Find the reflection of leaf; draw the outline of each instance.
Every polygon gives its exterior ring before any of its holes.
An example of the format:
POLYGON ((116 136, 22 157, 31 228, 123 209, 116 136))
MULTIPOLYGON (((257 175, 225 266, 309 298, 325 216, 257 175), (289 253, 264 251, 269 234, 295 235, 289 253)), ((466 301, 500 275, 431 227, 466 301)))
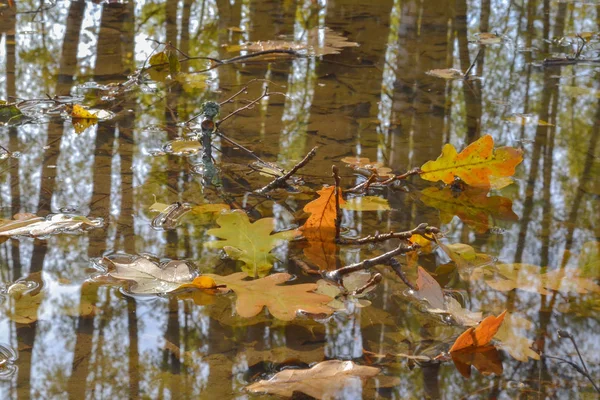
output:
POLYGON ((462 152, 458 153, 453 145, 449 144, 444 145, 441 155, 434 161, 429 161, 421 167, 421 177, 426 180, 433 181, 441 180, 447 184, 452 183, 457 176, 469 185, 488 188, 492 186, 494 177, 511 177, 515 172, 515 168, 522 160, 522 151, 511 147, 501 147, 494 149, 494 141, 490 135, 486 135, 467 146, 462 152))
MULTIPOLYGON (((331 186, 317 191, 320 197, 305 205, 303 211, 312 213, 305 223, 300 229, 305 238, 308 240, 308 246, 304 250, 304 255, 315 264, 322 269, 335 269, 336 260, 335 227, 336 216, 335 199, 335 187, 331 186)), ((341 207, 345 202, 342 197, 341 189, 338 193, 338 200, 341 207)))
POLYGON ((333 299, 328 296, 311 292, 316 289, 317 285, 312 283, 292 285, 278 285, 289 280, 292 275, 285 273, 278 273, 262 278, 249 281, 243 280, 248 276, 244 271, 226 276, 206 275, 214 279, 217 284, 224 284, 237 295, 236 308, 239 315, 245 318, 250 318, 260 313, 263 307, 267 307, 270 313, 276 318, 286 321, 291 321, 296 317, 296 313, 301 310, 311 314, 331 314, 333 310, 325 305, 333 299))
MULTIPOLYGON (((351 42, 344 36, 328 28, 313 28, 306 32, 302 41, 273 40, 252 42, 244 44, 240 46, 230 46, 228 51, 236 51, 243 50, 253 52, 272 50, 291 50, 307 54, 311 56, 320 56, 330 54, 339 54, 342 49, 348 47, 359 47, 357 43, 351 42)), ((276 58, 286 56, 285 54, 271 54, 270 57, 276 58)))
POLYGON ((450 349, 450 353, 468 349, 472 349, 478 347, 482 347, 488 344, 497 332, 505 317, 506 310, 497 317, 491 315, 482 320, 478 326, 474 328, 473 327, 469 328, 458 337, 450 349))
POLYGON ((72 121, 73 126, 75 133, 80 134, 87 130, 87 129, 96 125, 97 125, 97 119, 89 119, 73 118, 72 121))
POLYGON ((438 240, 435 240, 440 247, 450 258, 460 270, 488 265, 494 262, 492 257, 483 253, 476 253, 474 248, 468 244, 457 243, 445 245, 438 240))
POLYGON ((558 291, 583 294, 590 293, 600 293, 600 286, 593 282, 591 279, 580 277, 580 269, 571 269, 559 268, 543 274, 542 278, 545 288, 558 291))
POLYGON ((359 157, 345 157, 340 160, 346 163, 352 168, 356 170, 364 170, 371 173, 376 174, 381 177, 390 178, 396 176, 392 172, 391 168, 384 167, 382 163, 378 162, 371 162, 369 158, 359 157))
POLYGON ((360 366, 350 361, 329 360, 318 363, 309 369, 290 369, 279 372, 270 379, 257 382, 248 386, 246 390, 256 393, 261 392, 276 394, 282 396, 291 397, 295 391, 301 392, 318 399, 325 399, 344 398, 353 393, 359 393, 367 378, 375 376, 381 371, 377 368, 368 366, 360 366), (350 387, 357 391, 349 391, 350 387))
POLYGON ((362 308, 370 305, 371 301, 360 299, 376 288, 376 285, 371 286, 358 295, 352 292, 365 286, 373 276, 369 271, 357 271, 346 275, 342 279, 342 288, 326 280, 322 279, 317 282, 318 288, 314 292, 324 294, 334 299, 327 305, 337 310, 348 310, 348 303, 352 303, 356 307, 362 308))
POLYGON ((502 363, 498 352, 495 347, 490 345, 491 346, 477 347, 472 349, 454 352, 451 353, 452 359, 457 369, 465 378, 469 378, 471 375, 471 366, 475 367, 479 372, 486 376, 492 374, 501 375, 503 371, 502 363))
POLYGON ((498 340, 500 343, 499 347, 505 350, 514 358, 523 362, 527 362, 529 357, 538 361, 540 358, 539 354, 532 350, 531 348, 533 341, 519 332, 525 330, 529 331, 533 329, 533 323, 526 319, 511 313, 507 313, 504 322, 494 337, 494 339, 498 340))
POLYGON ((422 190, 420 199, 425 205, 436 208, 440 211, 440 218, 443 223, 449 223, 452 219, 454 215, 458 216, 464 223, 472 227, 479 233, 484 233, 488 231, 490 227, 489 218, 495 219, 515 221, 519 217, 512 211, 512 200, 501 196, 487 196, 488 192, 486 189, 468 187, 464 190, 458 193, 454 191, 449 187, 440 188, 434 187, 429 187, 422 190))
POLYGON ((16 236, 20 235, 37 236, 42 236, 67 232, 75 232, 83 229, 100 227, 104 224, 102 219, 89 219, 83 216, 64 214, 51 214, 46 217, 38 217, 31 215, 24 219, 8 220, 0 220, 0 236, 16 236))
POLYGON ((222 214, 217 220, 220 228, 211 229, 206 233, 225 240, 207 242, 203 245, 212 248, 223 248, 230 258, 244 262, 243 270, 253 277, 266 275, 273 265, 270 251, 278 245, 299 235, 297 230, 286 231, 272 234, 275 222, 274 218, 263 218, 251 224, 246 213, 240 210, 235 210, 231 212, 222 214))
POLYGON ((107 274, 114 278, 130 281, 128 291, 135 294, 154 294, 171 292, 178 289, 192 288, 203 289, 210 289, 216 286, 215 282, 206 276, 196 277, 192 267, 186 261, 173 260, 159 265, 141 256, 125 254, 115 254, 102 259, 103 262, 115 269, 107 274))
POLYGON ((387 199, 382 198, 377 196, 363 196, 361 197, 354 197, 346 201, 344 205, 341 208, 354 211, 380 211, 391 210, 387 199))
POLYGON ((436 77, 450 80, 451 79, 455 79, 464 78, 464 74, 460 70, 454 69, 434 69, 426 72, 426 74, 436 77))

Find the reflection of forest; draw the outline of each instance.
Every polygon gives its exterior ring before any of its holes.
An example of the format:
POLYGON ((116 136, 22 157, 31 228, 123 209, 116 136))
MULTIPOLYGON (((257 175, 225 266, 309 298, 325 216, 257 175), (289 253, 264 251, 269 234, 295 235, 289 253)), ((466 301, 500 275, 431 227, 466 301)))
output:
MULTIPOLYGON (((264 318, 249 321, 222 316, 232 311, 227 297, 208 307, 175 298, 131 299, 112 287, 84 283, 91 273, 89 259, 113 252, 151 253, 161 257, 194 259, 207 272, 220 263, 219 255, 203 248, 209 223, 190 223, 168 232, 150 229, 148 208, 155 196, 163 202, 194 201, 208 197, 184 158, 149 155, 182 132, 179 123, 200 112, 202 100, 224 100, 253 78, 267 79, 288 97, 272 97, 223 125, 225 133, 265 158, 289 167, 315 146, 321 147, 307 173, 325 182, 332 163, 355 154, 403 171, 437 157, 444 142, 461 147, 490 132, 497 143, 525 147, 525 160, 515 184, 501 193, 512 200, 518 223, 491 221, 504 235, 482 234, 456 217, 442 227, 453 241, 469 244, 508 263, 527 263, 561 269, 573 264, 584 242, 600 240, 599 164, 600 109, 598 71, 584 65, 542 69, 533 64, 553 52, 569 52, 550 40, 583 31, 599 31, 600 7, 589 4, 529 0, 521 5, 493 0, 447 2, 388 0, 368 3, 349 0, 286 1, 252 0, 102 2, 18 2, 12 7, 0 0, 0 99, 34 99, 73 95, 114 112, 116 117, 77 134, 70 122, 56 116, 35 124, 0 126, 0 145, 23 154, 20 158, 1 160, 0 193, 3 219, 22 211, 42 215, 67 209, 106 219, 106 227, 83 236, 9 240, 1 245, 1 282, 36 276, 46 291, 33 324, 18 324, 0 314, 0 340, 19 350, 18 373, 10 380, 0 382, 0 398, 77 398, 208 398, 234 398, 262 361, 281 362, 293 357, 307 364, 329 358, 361 358, 361 346, 383 347, 391 331, 412 331, 419 340, 438 340, 426 321, 401 304, 405 317, 398 315, 401 287, 392 283, 378 292, 386 299, 375 302, 376 309, 334 319, 324 326, 309 322, 286 324, 264 318), (100 86, 122 81, 143 64, 156 44, 146 38, 169 42, 191 56, 232 57, 224 45, 289 36, 301 41, 312 27, 334 29, 361 45, 334 55, 266 64, 231 65, 211 70, 206 88, 191 85, 150 83, 112 98, 98 98, 100 86), (466 71, 479 49, 469 42, 478 32, 503 33, 505 44, 485 47, 473 73, 482 79, 447 81, 424 74, 427 70, 453 67, 466 71), (513 125, 503 120, 514 113, 536 114, 550 126, 513 125), (588 96, 569 96, 563 86, 593 88, 588 96), (92 313, 75 317, 69 310, 91 303, 92 313)), ((555 338, 556 329, 569 329, 585 352, 592 377, 600 375, 598 327, 589 297, 573 297, 565 314, 561 294, 540 295, 519 291, 491 294, 483 287, 467 287, 471 306, 478 309, 520 312, 535 324, 537 348, 552 355, 570 354, 572 349, 555 338)), ((514 397, 510 382, 519 380, 542 396, 559 397, 588 387, 584 377, 562 371, 551 361, 523 363, 505 359, 503 376, 463 379, 450 364, 400 369, 401 391, 416 397, 453 398, 487 388, 486 395, 514 397)), ((388 196, 394 212, 381 219, 346 213, 344 224, 358 233, 406 229, 422 222, 439 225, 438 212, 420 202, 412 192, 396 191, 388 196)), ((250 162, 235 149, 224 146, 217 160, 244 165, 250 162)), ((259 210, 288 224, 295 217, 270 203, 259 210)), ((225 180, 225 189, 242 198, 244 181, 225 180)), ((340 256, 348 264, 362 258, 358 249, 341 249, 340 256)), ((200 62, 183 63, 184 73, 203 68, 200 62)), ((245 103, 238 101, 225 107, 227 113, 245 103)), ((260 83, 247 96, 261 94, 260 83)))

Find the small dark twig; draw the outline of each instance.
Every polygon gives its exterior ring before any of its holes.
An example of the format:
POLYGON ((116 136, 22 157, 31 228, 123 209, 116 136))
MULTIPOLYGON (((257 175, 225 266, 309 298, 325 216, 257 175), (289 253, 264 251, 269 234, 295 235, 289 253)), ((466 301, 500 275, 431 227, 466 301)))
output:
POLYGON ((245 106, 238 109, 234 111, 222 119, 218 121, 217 120, 216 126, 218 127, 224 122, 228 119, 237 114, 243 111, 251 108, 257 103, 264 98, 270 95, 269 91, 268 90, 268 86, 266 86, 264 91, 262 95, 257 98, 249 103, 245 106))
POLYGON ((421 169, 419 168, 414 168, 410 170, 403 174, 397 175, 393 177, 378 184, 379 185, 384 186, 382 185, 387 185, 394 182, 399 180, 403 180, 413 175, 418 175, 422 173, 421 169))
POLYGON ((312 267, 309 264, 302 260, 296 257, 290 257, 288 261, 292 262, 302 269, 305 273, 312 275, 321 275, 321 273, 319 270, 312 267))
POLYGON ((399 245, 397 248, 381 255, 361 261, 361 262, 349 265, 336 270, 323 273, 324 278, 336 283, 340 284, 344 276, 356 271, 367 270, 376 265, 381 264, 388 264, 389 260, 396 256, 407 253, 407 252, 416 250, 421 247, 416 243, 410 245, 403 241, 399 245))
POLYGON ((387 261, 387 265, 389 265, 393 269, 396 274, 408 287, 414 291, 418 290, 417 289, 408 279, 405 274, 399 261, 398 261, 394 258, 392 258, 387 261))
POLYGON ((372 276, 366 284, 359 288, 355 290, 350 294, 354 296, 359 295, 360 295, 364 292, 370 288, 375 286, 379 283, 380 283, 382 279, 382 275, 378 273, 376 273, 376 274, 372 276))
POLYGON ((335 237, 336 243, 340 239, 341 217, 340 206, 340 202, 339 200, 341 192, 340 191, 340 180, 339 171, 338 167, 334 165, 332 168, 332 176, 334 177, 335 183, 334 193, 335 199, 335 237))
POLYGON ((478 60, 483 53, 483 48, 480 48, 475 58, 467 70, 464 75, 464 79, 468 79, 468 77, 470 73, 476 64, 478 60))
POLYGON ((574 339, 570 333, 566 331, 562 330, 558 330, 558 337, 562 339, 563 338, 567 338, 570 340, 574 347, 577 353, 582 365, 585 371, 589 376, 589 372, 586 366, 586 364, 582 356, 574 339))
POLYGON ((238 56, 225 60, 221 60, 221 64, 229 64, 247 60, 258 57, 266 55, 275 54, 286 54, 291 55, 295 57, 300 57, 303 55, 298 52, 293 50, 275 49, 267 50, 251 53, 244 55, 238 56))
POLYGON ((600 389, 593 380, 591 376, 582 369, 578 364, 571 361, 559 357, 544 355, 540 356, 543 358, 557 360, 561 362, 565 363, 571 366, 577 371, 587 378, 590 382, 596 391, 600 393, 600 389))
POLYGON ((307 155, 288 172, 285 174, 276 178, 268 184, 255 192, 263 194, 273 189, 286 186, 286 181, 294 175, 298 170, 302 168, 312 160, 316 154, 317 147, 314 147, 307 155))

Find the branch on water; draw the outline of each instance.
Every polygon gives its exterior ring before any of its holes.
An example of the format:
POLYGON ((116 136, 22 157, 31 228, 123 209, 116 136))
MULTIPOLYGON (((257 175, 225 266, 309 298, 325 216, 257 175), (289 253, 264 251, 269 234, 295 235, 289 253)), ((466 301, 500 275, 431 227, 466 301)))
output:
POLYGON ((288 172, 283 175, 276 178, 268 184, 262 188, 255 191, 260 194, 264 194, 267 192, 276 188, 286 187, 288 179, 292 177, 298 170, 302 168, 306 165, 312 160, 316 154, 317 147, 314 147, 307 155, 288 172))
POLYGON ((425 223, 422 223, 412 230, 403 232, 392 232, 380 234, 370 235, 364 238, 356 239, 340 238, 338 241, 339 244, 356 245, 360 245, 370 243, 383 242, 392 239, 409 240, 412 235, 419 235, 433 242, 434 238, 433 235, 440 233, 439 228, 431 226, 425 223))

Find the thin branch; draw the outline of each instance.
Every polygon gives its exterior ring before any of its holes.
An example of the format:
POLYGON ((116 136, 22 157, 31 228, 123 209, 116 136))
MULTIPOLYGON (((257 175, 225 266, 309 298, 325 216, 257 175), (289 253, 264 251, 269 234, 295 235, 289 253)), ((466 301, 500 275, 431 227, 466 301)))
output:
POLYGON ((283 175, 278 177, 262 188, 256 191, 258 194, 263 194, 273 189, 286 186, 286 181, 294 175, 298 170, 302 168, 312 160, 316 154, 317 147, 314 147, 302 160, 293 167, 290 171, 283 175))
POLYGON ((366 284, 359 288, 355 290, 350 294, 354 296, 359 295, 360 295, 364 292, 370 288, 375 286, 379 283, 380 283, 382 279, 382 275, 378 273, 376 273, 376 274, 372 276, 366 284))
POLYGON ((339 244, 343 244, 360 245, 370 243, 383 242, 392 239, 409 240, 411 236, 417 234, 429 240, 433 240, 432 235, 438 234, 440 232, 439 228, 430 226, 424 222, 412 230, 403 232, 392 232, 381 234, 370 235, 364 238, 356 239, 340 238, 338 241, 339 244))
POLYGON ((252 101, 245 106, 238 109, 234 111, 227 116, 220 120, 216 123, 217 128, 224 122, 228 119, 237 114, 243 111, 251 108, 257 103, 265 97, 269 96, 270 94, 268 90, 268 85, 264 90, 263 94, 256 99, 252 101))
POLYGON ((464 75, 464 79, 467 79, 470 73, 476 64, 483 52, 483 48, 480 48, 475 58, 467 70, 464 75))
POLYGON ((415 286, 409 281, 404 272, 402 269, 402 266, 399 261, 398 262, 395 258, 391 258, 387 261, 387 265, 389 265, 393 269, 396 274, 408 287, 414 291, 416 291, 417 290, 415 286))
POLYGON ((340 238, 341 219, 340 206, 339 198, 341 193, 340 190, 340 180, 339 171, 338 167, 334 165, 332 168, 332 176, 334 177, 335 183, 334 193, 335 199, 335 241, 337 242, 340 238))

